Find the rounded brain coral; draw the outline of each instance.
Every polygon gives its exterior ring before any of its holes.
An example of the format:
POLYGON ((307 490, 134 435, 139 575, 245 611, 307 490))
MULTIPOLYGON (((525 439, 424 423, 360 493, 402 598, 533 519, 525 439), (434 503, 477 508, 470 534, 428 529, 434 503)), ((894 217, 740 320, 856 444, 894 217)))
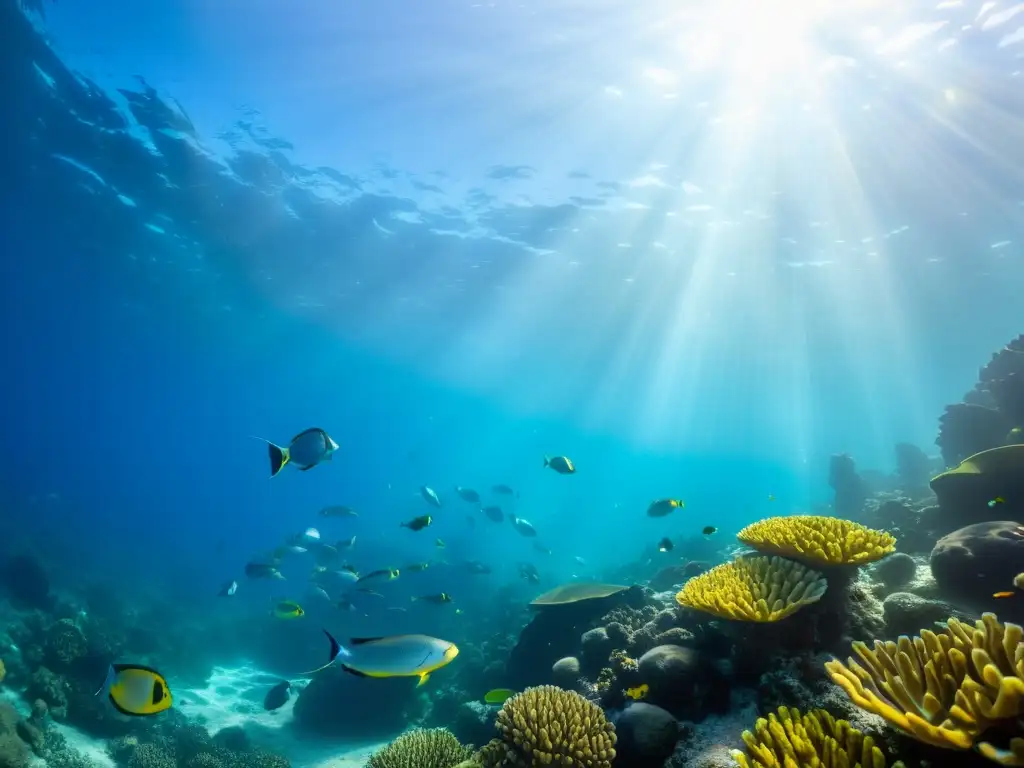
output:
POLYGON ((471 750, 462 746, 456 737, 446 728, 416 729, 400 736, 382 749, 373 754, 367 764, 367 768, 451 768, 463 762, 469 755, 471 750))
POLYGON ((737 538, 743 543, 762 553, 795 559, 813 566, 858 565, 877 561, 894 551, 896 539, 887 532, 875 530, 851 521, 833 517, 810 515, 795 515, 768 518, 749 525, 737 534, 737 538))
POLYGON ((821 574, 798 563, 782 557, 744 557, 733 562, 723 564, 689 580, 675 598, 680 605, 702 611, 726 619, 764 623, 778 621, 791 615, 807 604, 816 602, 825 594, 827 583, 821 574))
POLYGON ((615 756, 615 728, 606 718, 602 709, 578 694, 552 686, 540 686, 527 689, 506 701, 497 717, 496 725, 503 738, 490 742, 478 755, 477 760, 488 768, 527 768, 544 765, 558 765, 568 768, 610 768, 615 756))

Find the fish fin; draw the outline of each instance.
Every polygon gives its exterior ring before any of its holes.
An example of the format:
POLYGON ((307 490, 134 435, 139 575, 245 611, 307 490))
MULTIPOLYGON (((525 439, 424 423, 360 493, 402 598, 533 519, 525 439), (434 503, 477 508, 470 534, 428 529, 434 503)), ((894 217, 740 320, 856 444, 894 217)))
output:
POLYGON ((300 471, 307 471, 313 468, 314 465, 309 465, 311 466, 300 467, 300 471))
POLYGON ((271 477, 275 477, 290 460, 289 450, 286 448, 282 448, 272 443, 268 442, 268 450, 271 466, 271 477))
POLYGON ((543 467, 548 467, 550 464, 550 459, 549 457, 545 455, 544 460, 543 467))
POLYGON ((95 692, 94 696, 100 695, 103 691, 108 689, 113 683, 117 673, 112 663, 109 667, 105 678, 99 689, 95 692))
POLYGON ((368 637, 350 638, 349 644, 355 646, 361 645, 385 639, 384 637, 380 636, 376 637, 368 637))
POLYGON ((346 664, 342 663, 341 666, 343 670, 355 676, 360 677, 368 677, 370 676, 346 664))
POLYGON ((429 673, 424 673, 419 676, 419 680, 416 687, 419 687, 423 685, 428 681, 430 676, 429 673))
POLYGON ((325 629, 321 629, 330 642, 329 660, 326 664, 309 671, 300 673, 301 676, 310 675, 323 670, 331 666, 336 661, 339 656, 346 657, 350 655, 348 651, 325 629))
POLYGON ((316 427, 312 427, 299 433, 291 439, 290 443, 293 443, 297 441, 308 434, 315 433, 322 435, 325 439, 325 444, 328 436, 324 429, 316 427))

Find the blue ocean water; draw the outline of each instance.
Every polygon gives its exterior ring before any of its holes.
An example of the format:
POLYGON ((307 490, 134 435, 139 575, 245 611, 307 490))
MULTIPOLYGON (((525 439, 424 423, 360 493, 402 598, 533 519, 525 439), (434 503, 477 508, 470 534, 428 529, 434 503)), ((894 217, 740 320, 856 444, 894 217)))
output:
POLYGON ((441 559, 441 564, 386 595, 404 608, 411 595, 445 591, 480 616, 500 600, 528 601, 539 589, 518 577, 519 562, 535 563, 546 588, 571 579, 610 580, 666 536, 690 538, 712 524, 726 537, 758 518, 829 505, 828 457, 848 452, 863 470, 894 471, 893 444, 908 441, 934 454, 938 415, 973 386, 979 366, 1021 330, 1024 224, 1021 16, 988 3, 804 3, 802 13, 771 16, 734 2, 735 16, 685 3, 559 2, 179 2, 44 2, 32 9, 2 0, 4 153, 0 154, 0 308, 4 355, 3 548, 39 556, 55 585, 94 582, 141 600, 154 595, 192 619, 227 610, 240 621, 261 621, 272 597, 298 598, 311 614, 291 662, 319 649, 319 624, 331 622, 347 635, 464 632, 451 616, 413 606, 400 613, 368 608, 342 618, 305 592, 306 561, 285 560, 286 586, 246 583, 228 609, 212 597, 252 559, 312 525, 329 541, 357 536, 349 560, 362 571, 441 559), (331 463, 270 479, 263 437, 281 443, 306 427, 323 427, 341 446, 331 463), (497 500, 534 524, 549 555, 456 497, 456 485, 485 490, 500 482, 517 489, 517 501, 497 500), (399 524, 427 511, 419 486, 435 487, 445 502, 428 531, 413 533, 399 524), (652 498, 680 497, 686 510, 662 520, 644 516, 652 498), (570 455, 579 472, 564 477, 542 467, 545 455, 570 455), (324 521, 316 512, 331 503, 355 507, 359 518, 324 521), (493 573, 467 579, 464 562, 485 562, 493 573))

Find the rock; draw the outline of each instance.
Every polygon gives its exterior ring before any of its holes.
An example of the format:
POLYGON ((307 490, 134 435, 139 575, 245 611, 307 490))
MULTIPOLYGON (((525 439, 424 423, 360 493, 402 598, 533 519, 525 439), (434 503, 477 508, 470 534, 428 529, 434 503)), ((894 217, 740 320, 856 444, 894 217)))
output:
POLYGON ((975 610, 997 612, 1001 619, 1016 621, 1024 618, 1020 600, 999 600, 992 597, 994 593, 1013 590, 1013 577, 1024 570, 1024 527, 1013 521, 996 521, 973 524, 959 529, 939 539, 930 555, 930 567, 943 598, 962 603, 975 610))
POLYGON ((913 580, 916 574, 917 564, 910 555, 900 552, 896 552, 885 558, 875 565, 873 572, 874 577, 881 581, 889 588, 900 588, 913 580))
POLYGON ((639 678, 649 686, 648 702, 664 707, 674 713, 678 713, 697 699, 697 685, 701 678, 700 655, 696 650, 676 645, 660 645, 646 652, 639 660, 639 678))
POLYGON ((914 636, 924 629, 933 629, 936 622, 944 622, 950 617, 959 613, 945 601, 923 598, 908 592, 896 592, 889 595, 883 602, 883 608, 886 627, 886 636, 891 640, 900 635, 914 636))
POLYGON ((555 685, 567 690, 575 690, 581 674, 581 669, 579 660, 575 657, 570 656, 558 660, 552 667, 552 677, 555 685))
POLYGON ((660 707, 642 702, 635 702, 628 706, 615 722, 617 740, 615 766, 628 766, 632 768, 660 768, 666 759, 672 755, 681 734, 681 730, 674 716, 660 707))
POLYGON ((686 565, 670 565, 662 568, 650 579, 648 586, 656 592, 662 592, 677 588, 689 578, 690 574, 686 573, 686 565))
POLYGON ((613 643, 608 631, 605 627, 597 627, 582 634, 580 638, 582 661, 588 669, 596 669, 602 667, 607 663, 609 655, 613 648, 613 643))

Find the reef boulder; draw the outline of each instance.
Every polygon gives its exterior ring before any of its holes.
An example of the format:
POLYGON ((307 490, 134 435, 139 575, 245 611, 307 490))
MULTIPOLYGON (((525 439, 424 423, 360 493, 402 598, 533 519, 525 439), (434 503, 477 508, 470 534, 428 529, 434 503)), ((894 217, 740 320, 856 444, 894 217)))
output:
POLYGON ((938 540, 930 555, 930 567, 942 597, 954 601, 962 602, 973 609, 998 611, 1000 616, 1020 616, 1022 612, 1018 601, 994 599, 992 594, 1013 590, 1013 577, 1024 570, 1024 526, 1014 521, 993 521, 970 525, 954 531, 938 540))
POLYGON ((672 755, 681 735, 680 725, 672 714, 658 706, 641 702, 637 702, 628 706, 615 722, 617 738, 615 766, 628 766, 632 768, 660 768, 666 759, 672 755))

